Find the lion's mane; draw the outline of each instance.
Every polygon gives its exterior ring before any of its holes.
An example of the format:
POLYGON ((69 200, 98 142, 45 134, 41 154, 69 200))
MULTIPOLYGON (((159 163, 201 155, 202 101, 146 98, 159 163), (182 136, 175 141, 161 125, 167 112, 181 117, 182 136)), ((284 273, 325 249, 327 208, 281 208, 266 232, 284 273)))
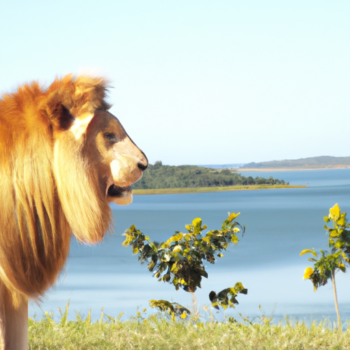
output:
POLYGON ((11 292, 15 306, 19 304, 21 299, 29 297, 37 299, 54 283, 68 256, 72 231, 80 242, 94 243, 101 240, 105 232, 109 230, 111 221, 111 212, 95 169, 84 147, 84 137, 77 141, 68 130, 75 118, 83 118, 99 109, 109 109, 108 105, 105 101, 106 83, 102 78, 81 77, 75 78, 70 75, 54 82, 47 90, 35 82, 20 88, 16 93, 3 95, 0 106, 0 279, 11 292))

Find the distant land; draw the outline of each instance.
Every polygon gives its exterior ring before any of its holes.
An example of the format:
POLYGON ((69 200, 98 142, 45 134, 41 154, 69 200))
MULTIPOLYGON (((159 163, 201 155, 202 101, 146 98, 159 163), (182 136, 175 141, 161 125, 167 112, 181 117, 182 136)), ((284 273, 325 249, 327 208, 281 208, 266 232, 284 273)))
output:
POLYGON ((211 164, 201 165, 197 165, 195 166, 202 167, 216 169, 226 169, 239 168, 243 167, 246 163, 234 163, 232 164, 211 164))
POLYGON ((161 161, 157 161, 154 165, 150 164, 139 181, 132 185, 133 192, 137 195, 156 194, 170 194, 191 193, 208 192, 229 191, 252 190, 278 189, 285 188, 304 188, 307 186, 292 186, 287 182, 272 177, 266 178, 258 176, 254 177, 250 176, 246 177, 238 173, 234 167, 235 164, 225 164, 230 168, 224 168, 223 165, 217 165, 218 168, 212 168, 208 166, 193 166, 185 165, 175 166, 163 165, 161 161))
POLYGON ((290 185, 283 180, 276 179, 272 177, 266 178, 258 176, 254 178, 250 176, 246 177, 238 173, 233 169, 214 169, 206 167, 182 165, 183 166, 175 166, 163 165, 161 161, 157 161, 154 165, 150 164, 139 181, 132 185, 132 190, 138 190, 167 189, 171 188, 175 189, 182 188, 198 188, 239 186, 258 185, 268 185, 272 186, 279 185, 290 185))
POLYGON ((263 162, 251 162, 239 167, 238 171, 259 170, 302 170, 325 169, 346 168, 350 168, 350 157, 342 157, 322 156, 317 157, 313 157, 291 160, 278 160, 263 162))

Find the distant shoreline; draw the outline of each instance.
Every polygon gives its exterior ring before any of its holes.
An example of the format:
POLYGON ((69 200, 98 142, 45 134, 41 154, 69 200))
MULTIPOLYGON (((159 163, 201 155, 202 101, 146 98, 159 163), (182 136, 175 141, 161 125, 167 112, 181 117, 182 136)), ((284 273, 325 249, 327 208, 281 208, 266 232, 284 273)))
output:
POLYGON ((294 171, 313 170, 317 170, 338 169, 345 169, 350 168, 350 165, 328 165, 322 167, 318 166, 312 167, 297 167, 267 168, 236 168, 235 170, 238 172, 252 172, 250 171, 258 172, 279 171, 294 171))
POLYGON ((234 191, 257 190, 266 190, 277 189, 304 188, 308 187, 303 185, 302 186, 284 185, 250 185, 252 186, 246 185, 247 186, 241 185, 243 186, 236 186, 214 187, 209 187, 187 188, 177 188, 155 189, 137 189, 133 190, 133 194, 138 195, 143 195, 166 194, 174 194, 197 193, 220 192, 227 191, 234 191))

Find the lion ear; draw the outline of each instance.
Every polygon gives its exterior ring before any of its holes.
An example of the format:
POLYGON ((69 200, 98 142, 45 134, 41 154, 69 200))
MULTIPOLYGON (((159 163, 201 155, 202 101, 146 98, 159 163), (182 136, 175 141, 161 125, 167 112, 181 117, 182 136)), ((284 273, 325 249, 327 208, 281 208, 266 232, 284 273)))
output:
POLYGON ((85 118, 76 118, 71 125, 69 129, 73 134, 76 140, 77 140, 86 132, 87 128, 94 116, 93 114, 91 115, 86 115, 85 118))
POLYGON ((98 109, 108 110, 110 106, 105 100, 107 89, 107 84, 105 80, 101 78, 96 78, 85 76, 81 76, 74 78, 71 74, 59 80, 57 79, 48 89, 46 101, 46 111, 53 125, 61 129, 71 129, 75 137, 78 138, 85 132, 87 127, 92 119, 95 112, 98 109))

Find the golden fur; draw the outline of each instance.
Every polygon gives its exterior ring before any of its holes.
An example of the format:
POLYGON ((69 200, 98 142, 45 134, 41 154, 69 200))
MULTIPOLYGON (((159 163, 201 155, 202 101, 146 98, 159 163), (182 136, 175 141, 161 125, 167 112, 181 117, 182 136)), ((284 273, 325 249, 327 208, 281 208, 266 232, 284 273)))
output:
POLYGON ((90 243, 98 242, 111 227, 111 212, 106 195, 106 184, 98 172, 99 168, 93 165, 95 161, 86 147, 84 136, 78 140, 69 131, 75 120, 84 120, 99 110, 106 111, 109 107, 105 101, 106 83, 102 78, 81 77, 75 78, 70 75, 58 80, 46 89, 35 83, 21 87, 16 93, 3 95, 0 105, 0 189, 1 196, 0 209, 0 279, 11 293, 14 307, 29 297, 37 299, 54 283, 68 256, 72 230, 79 241, 90 243))

